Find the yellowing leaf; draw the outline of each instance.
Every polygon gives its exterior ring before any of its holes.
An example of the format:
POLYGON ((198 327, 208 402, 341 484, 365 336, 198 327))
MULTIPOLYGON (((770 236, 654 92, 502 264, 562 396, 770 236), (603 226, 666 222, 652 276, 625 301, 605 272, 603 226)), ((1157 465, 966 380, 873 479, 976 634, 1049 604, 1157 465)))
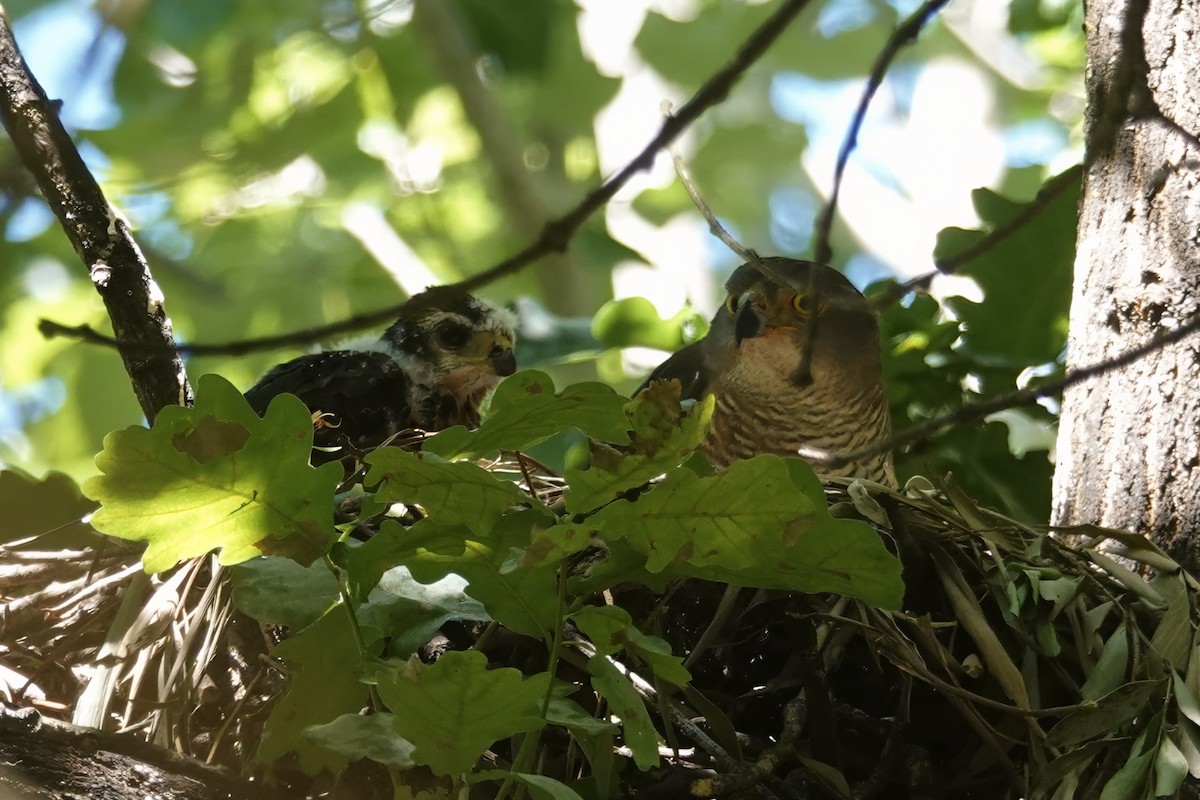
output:
POLYGON ((626 405, 624 411, 632 431, 633 453, 626 455, 614 450, 604 451, 611 456, 604 460, 594 447, 591 467, 585 470, 566 470, 565 477, 569 487, 565 496, 566 509, 573 513, 582 513, 596 508, 630 489, 636 488, 681 463, 700 443, 707 432, 714 402, 711 396, 695 404, 689 412, 683 412, 680 405, 680 384, 676 381, 654 383, 626 405))
POLYGON ((259 419, 233 386, 217 375, 200 377, 195 408, 173 406, 163 409, 152 428, 132 427, 108 435, 96 462, 103 474, 85 481, 84 492, 102 505, 92 519, 95 528, 116 537, 148 542, 143 561, 148 572, 160 572, 181 561, 219 548, 223 564, 237 563, 261 554, 285 555, 308 564, 333 541, 333 492, 342 475, 341 466, 331 463, 314 470, 308 463, 312 440, 311 416, 299 401, 287 395, 273 400, 264 419, 259 419))

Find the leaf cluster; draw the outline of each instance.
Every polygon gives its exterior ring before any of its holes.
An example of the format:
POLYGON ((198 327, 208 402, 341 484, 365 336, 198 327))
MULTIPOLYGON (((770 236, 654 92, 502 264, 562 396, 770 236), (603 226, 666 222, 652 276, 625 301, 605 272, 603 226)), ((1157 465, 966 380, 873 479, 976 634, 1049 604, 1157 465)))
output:
MULTIPOLYGON (((872 782, 905 787, 893 768, 899 751, 947 765, 933 781, 949 796, 988 781, 1000 796, 1147 798, 1171 793, 1200 769, 1198 584, 1142 538, 1093 528, 1070 531, 1088 547, 1077 549, 974 503, 955 483, 912 480, 902 493, 844 480, 821 484, 803 462, 759 456, 715 475, 693 452, 707 428, 708 404, 681 406, 675 385, 657 384, 631 401, 596 383, 556 388, 545 374, 524 371, 501 383, 478 430, 450 429, 429 437, 419 453, 387 446, 369 454, 365 486, 337 498, 338 466, 310 467, 311 419, 294 398, 280 397, 260 420, 226 381, 202 378, 196 408, 166 412, 153 426, 112 433, 85 492, 101 504, 91 523, 109 535, 146 543, 144 565, 163 572, 156 600, 197 579, 195 555, 216 549, 233 578, 214 578, 204 597, 229 586, 239 610, 282 634, 268 656, 289 678, 274 696, 252 756, 260 765, 294 763, 307 773, 351 775, 373 762, 414 797, 458 789, 493 796, 608 797, 663 780, 656 767, 709 766, 713 778, 685 778, 695 796, 719 796, 746 782, 779 780, 794 769, 822 796, 843 797, 872 782), (589 463, 557 477, 521 453, 568 426, 591 437, 589 463), (1092 546, 1103 540, 1158 573, 1150 581, 1092 546), (878 753, 861 764, 847 752, 878 753)), ((41 483, 5 473, 0 489, 58 504, 60 524, 91 506, 53 478, 41 483)), ((86 525, 51 534, 88 551, 101 547, 86 525)), ((158 648, 150 615, 129 640, 134 652, 158 648)))
POLYGON ((620 585, 641 583, 659 590, 685 578, 702 577, 749 587, 844 594, 889 609, 900 604, 899 564, 868 524, 829 515, 821 485, 803 462, 763 455, 716 474, 691 455, 706 433, 712 401, 681 408, 678 384, 657 385, 630 401, 601 384, 578 384, 559 391, 542 372, 522 372, 504 381, 491 398, 478 429, 450 428, 426 439, 420 453, 387 446, 371 453, 357 514, 334 528, 334 494, 340 465, 308 466, 312 420, 293 397, 279 397, 259 420, 232 386, 212 375, 201 379, 195 408, 169 408, 151 429, 133 428, 110 435, 97 464, 104 473, 84 486, 101 505, 92 523, 107 534, 146 542, 145 569, 157 572, 216 548, 233 570, 234 598, 243 611, 290 632, 271 654, 286 666, 291 685, 273 709, 256 756, 264 762, 293 752, 304 770, 338 772, 352 761, 369 757, 398 770, 424 767, 455 785, 522 782, 569 798, 565 785, 546 790, 530 776, 537 741, 555 727, 573 740, 591 763, 595 787, 607 780, 613 741, 624 742, 639 770, 658 765, 660 739, 640 685, 652 680, 672 703, 681 702, 690 675, 665 641, 642 631, 629 613, 600 599, 620 585), (497 667, 483 643, 430 660, 421 648, 450 623, 521 637, 541 655, 542 669, 497 667), (565 486, 539 489, 521 452, 567 428, 575 428, 592 440, 589 465, 565 473, 565 486), (586 671, 572 680, 561 663, 586 671), (507 466, 482 467, 508 453, 507 466), (610 711, 596 715, 598 696, 610 711), (371 529, 364 542, 349 534, 371 529), (488 761, 505 769, 478 771, 488 761))

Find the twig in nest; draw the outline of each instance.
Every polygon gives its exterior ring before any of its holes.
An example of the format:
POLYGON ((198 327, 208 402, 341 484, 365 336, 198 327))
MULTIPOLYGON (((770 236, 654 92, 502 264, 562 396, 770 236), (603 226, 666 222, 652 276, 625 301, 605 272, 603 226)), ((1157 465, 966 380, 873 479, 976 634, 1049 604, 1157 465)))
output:
POLYGON ((759 785, 785 764, 795 760, 799 755, 798 746, 807 718, 807 707, 802 695, 785 704, 783 725, 777 745, 764 751, 750 767, 730 774, 720 775, 715 778, 703 778, 692 783, 691 792, 693 797, 718 797, 735 796, 740 792, 759 785))

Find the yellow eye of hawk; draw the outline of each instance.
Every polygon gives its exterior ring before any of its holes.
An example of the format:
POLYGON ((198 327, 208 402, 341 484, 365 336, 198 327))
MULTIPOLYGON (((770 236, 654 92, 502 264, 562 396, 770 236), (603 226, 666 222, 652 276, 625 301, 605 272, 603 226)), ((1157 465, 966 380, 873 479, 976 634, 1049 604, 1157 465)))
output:
MULTIPOLYGON (((793 309, 800 317, 807 317, 809 310, 809 305, 803 293, 798 292, 792 296, 791 304, 793 309)), ((817 310, 818 314, 823 313, 827 304, 823 301, 819 301, 817 305, 817 310)))
POLYGON ((725 308, 728 314, 731 316, 735 315, 739 304, 739 299, 737 295, 730 293, 725 300, 725 308))

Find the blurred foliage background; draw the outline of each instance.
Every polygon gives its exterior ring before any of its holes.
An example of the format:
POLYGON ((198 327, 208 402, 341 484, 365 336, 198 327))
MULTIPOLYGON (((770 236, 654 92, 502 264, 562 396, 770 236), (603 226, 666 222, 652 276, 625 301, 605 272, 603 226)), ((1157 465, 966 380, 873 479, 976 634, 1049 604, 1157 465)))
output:
MULTIPOLYGON (((24 52, 114 205, 130 220, 161 287, 181 342, 226 342, 304 328, 399 302, 422 287, 474 274, 509 256, 635 154, 658 128, 667 104, 680 104, 729 57, 775 4, 737 0, 208 0, 18 0, 5 4, 24 52)), ((1080 158, 1083 59, 1082 8, 1067 0, 957 0, 896 60, 872 106, 846 178, 833 238, 834 263, 870 294, 933 268, 933 253, 951 255, 1015 214, 1045 180, 1080 158)), ((514 303, 524 319, 518 359, 564 382, 598 378, 629 392, 667 350, 697 335, 722 298, 720 283, 739 261, 711 237, 664 157, 591 220, 564 256, 551 258, 480 293, 497 303, 514 303)), ((813 220, 830 189, 834 159, 873 60, 898 22, 918 6, 911 0, 816 0, 720 106, 708 112, 680 143, 699 190, 740 241, 764 254, 811 256, 813 220)), ((141 420, 120 361, 111 351, 37 333, 40 318, 107 329, 104 311, 78 260, 5 141, 0 143, 0 461, 36 474, 55 469, 85 478, 106 432, 141 420)), ((1078 193, 1067 192, 1013 238, 884 313, 885 356, 896 428, 1061 371, 1078 193)), ((898 461, 900 475, 949 473, 982 501, 1027 521, 1046 521, 1055 406, 1002 413, 982 427, 958 429, 916 447, 898 461)), ((189 374, 219 372, 244 389, 271 364, 296 354, 284 350, 237 358, 189 358, 189 374)))

